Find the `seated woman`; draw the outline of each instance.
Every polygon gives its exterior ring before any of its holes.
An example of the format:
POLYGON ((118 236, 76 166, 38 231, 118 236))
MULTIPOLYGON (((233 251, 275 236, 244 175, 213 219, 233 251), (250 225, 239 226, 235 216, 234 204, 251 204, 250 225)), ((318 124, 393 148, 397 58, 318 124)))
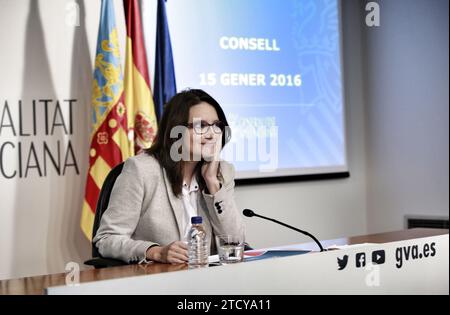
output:
POLYGON ((156 138, 151 148, 125 162, 121 175, 117 179, 112 191, 108 207, 102 217, 100 225, 93 242, 103 257, 119 259, 129 263, 148 261, 177 264, 188 262, 187 246, 185 242, 190 226, 190 217, 199 215, 203 217, 203 225, 207 232, 212 255, 216 252, 215 248, 214 235, 226 234, 243 235, 244 229, 241 215, 236 206, 234 198, 234 167, 230 164, 219 160, 220 151, 231 138, 225 114, 216 100, 202 90, 187 90, 176 95, 166 105, 156 138))

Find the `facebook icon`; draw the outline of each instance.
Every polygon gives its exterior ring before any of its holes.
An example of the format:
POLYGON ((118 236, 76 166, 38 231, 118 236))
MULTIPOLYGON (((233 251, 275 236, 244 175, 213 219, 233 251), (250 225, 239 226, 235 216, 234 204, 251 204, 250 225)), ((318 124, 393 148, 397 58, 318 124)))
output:
POLYGON ((356 267, 358 268, 362 268, 366 266, 366 254, 364 253, 358 253, 356 256, 356 267))

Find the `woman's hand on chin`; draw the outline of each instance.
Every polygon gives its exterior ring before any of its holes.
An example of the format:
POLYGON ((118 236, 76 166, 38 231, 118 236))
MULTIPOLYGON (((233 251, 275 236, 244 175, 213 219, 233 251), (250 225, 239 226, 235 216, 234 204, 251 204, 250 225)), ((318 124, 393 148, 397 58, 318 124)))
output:
MULTIPOLYGON (((220 190, 220 183, 218 177, 220 158, 221 141, 216 141, 213 148, 208 156, 204 156, 204 162, 201 169, 201 174, 204 179, 208 189, 209 193, 213 195, 220 190)), ((202 152, 205 153, 207 152, 202 152)))
POLYGON ((210 194, 214 195, 216 193, 220 190, 220 183, 218 179, 219 160, 215 160, 207 163, 206 160, 202 166, 201 171, 202 176, 204 179, 207 187, 210 194))

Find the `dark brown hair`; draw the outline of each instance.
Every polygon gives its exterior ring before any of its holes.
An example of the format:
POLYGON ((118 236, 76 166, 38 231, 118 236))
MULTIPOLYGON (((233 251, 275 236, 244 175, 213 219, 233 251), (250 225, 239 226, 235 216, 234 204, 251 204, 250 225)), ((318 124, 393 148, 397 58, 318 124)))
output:
MULTIPOLYGON (((177 94, 165 105, 163 113, 155 140, 150 148, 144 151, 148 154, 157 159, 166 172, 174 193, 177 197, 181 194, 183 181, 182 170, 183 161, 173 161, 170 155, 171 146, 180 138, 171 138, 170 133, 173 128, 179 126, 186 126, 188 122, 190 108, 203 102, 207 103, 215 108, 219 119, 226 127, 222 137, 222 149, 228 143, 231 137, 231 133, 229 127, 224 111, 216 100, 204 91, 199 89, 188 89, 177 94)), ((201 166, 204 162, 199 162, 196 169, 195 175, 201 189, 205 188, 205 183, 200 173, 201 166)))

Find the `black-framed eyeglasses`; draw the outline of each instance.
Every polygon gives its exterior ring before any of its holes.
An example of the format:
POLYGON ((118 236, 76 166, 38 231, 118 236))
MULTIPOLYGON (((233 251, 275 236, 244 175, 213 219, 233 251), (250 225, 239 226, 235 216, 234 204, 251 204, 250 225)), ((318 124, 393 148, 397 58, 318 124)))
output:
POLYGON ((212 126, 213 133, 219 134, 223 133, 225 129, 225 123, 221 121, 217 121, 211 124, 210 124, 205 121, 197 121, 199 122, 192 123, 188 123, 186 126, 191 129, 193 129, 196 134, 198 135, 202 135, 207 133, 212 126))

